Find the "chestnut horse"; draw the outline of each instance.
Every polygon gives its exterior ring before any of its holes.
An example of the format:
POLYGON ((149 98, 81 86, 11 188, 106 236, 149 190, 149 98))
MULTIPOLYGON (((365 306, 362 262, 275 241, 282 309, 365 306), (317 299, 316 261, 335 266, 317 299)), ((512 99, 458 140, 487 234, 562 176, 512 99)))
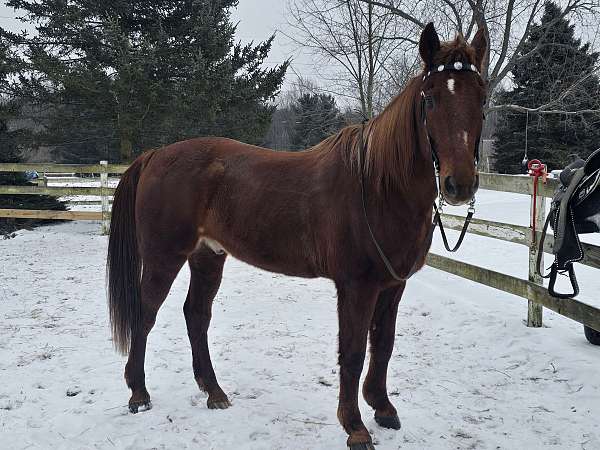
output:
POLYGON ((432 207, 438 193, 434 163, 439 166, 439 185, 448 203, 463 204, 472 198, 478 186, 476 156, 482 125, 485 85, 478 72, 487 49, 487 41, 481 29, 469 45, 461 36, 441 44, 432 23, 422 31, 419 48, 425 67, 379 116, 362 125, 350 126, 305 152, 277 152, 222 138, 197 138, 141 154, 124 174, 115 194, 108 254, 108 290, 113 339, 118 350, 129 354, 124 376, 132 394, 129 404, 131 412, 152 406, 145 385, 144 361, 148 334, 178 272, 187 260, 192 277, 183 309, 192 350, 194 376, 200 388, 208 393, 208 407, 212 409, 232 406, 214 374, 207 341, 213 299, 218 291, 227 254, 265 270, 301 277, 325 277, 334 281, 338 296, 340 388, 337 415, 349 437, 347 443, 353 449, 373 449, 371 438, 361 419, 358 405, 359 385, 368 339, 370 343, 370 363, 361 393, 374 410, 377 423, 386 428, 400 429, 397 412, 387 396, 386 371, 393 347, 398 306, 407 279, 423 266, 432 236, 432 207), (382 248, 397 277, 385 265, 375 243, 382 248))

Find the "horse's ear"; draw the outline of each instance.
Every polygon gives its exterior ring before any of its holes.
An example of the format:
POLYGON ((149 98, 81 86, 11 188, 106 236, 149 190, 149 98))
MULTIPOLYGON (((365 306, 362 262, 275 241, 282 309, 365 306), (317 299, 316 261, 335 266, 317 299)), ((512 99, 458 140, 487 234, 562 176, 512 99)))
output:
POLYGON ((488 48, 488 44, 484 28, 480 28, 475 35, 471 43, 471 45, 475 51, 476 60, 475 62, 477 67, 481 72, 482 65, 488 48))
POLYGON ((440 41, 437 33, 432 22, 429 22, 425 27, 421 34, 420 38, 419 47, 419 51, 422 59, 426 65, 428 67, 432 65, 435 54, 439 51, 440 47, 440 41))

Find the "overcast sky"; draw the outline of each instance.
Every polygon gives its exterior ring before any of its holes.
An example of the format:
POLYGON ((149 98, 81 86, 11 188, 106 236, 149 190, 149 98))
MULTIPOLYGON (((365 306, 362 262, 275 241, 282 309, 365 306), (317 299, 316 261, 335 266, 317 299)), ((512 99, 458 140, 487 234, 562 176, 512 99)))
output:
MULTIPOLYGON (((264 40, 273 34, 281 30, 285 33, 289 28, 285 16, 287 0, 240 0, 238 8, 232 12, 232 22, 239 22, 237 38, 245 43, 251 41, 259 42, 264 40)), ((312 70, 310 56, 304 55, 296 49, 282 33, 278 33, 276 37, 267 63, 269 66, 279 64, 289 58, 293 58, 293 69, 288 72, 284 89, 290 86, 296 79, 294 71, 310 77, 312 70)), ((24 24, 15 19, 18 14, 6 6, 4 1, 0 0, 0 23, 3 28, 16 31, 26 28, 24 24)))

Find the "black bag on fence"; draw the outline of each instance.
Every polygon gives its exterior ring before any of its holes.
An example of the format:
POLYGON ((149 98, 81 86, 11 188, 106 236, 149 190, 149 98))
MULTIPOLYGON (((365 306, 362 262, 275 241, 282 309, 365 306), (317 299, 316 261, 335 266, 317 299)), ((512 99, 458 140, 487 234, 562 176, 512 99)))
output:
POLYGON ((537 269, 539 274, 545 278, 549 278, 548 290, 551 295, 558 298, 566 298, 575 297, 579 292, 579 288, 572 263, 581 261, 585 255, 578 234, 600 232, 600 148, 586 160, 578 159, 565 168, 559 176, 560 184, 553 197, 550 211, 543 230, 538 251, 537 269), (549 275, 542 275, 540 268, 544 242, 548 226, 552 228, 554 236, 553 252, 555 260, 551 267, 549 275), (573 293, 559 293, 554 290, 558 273, 568 273, 573 293))

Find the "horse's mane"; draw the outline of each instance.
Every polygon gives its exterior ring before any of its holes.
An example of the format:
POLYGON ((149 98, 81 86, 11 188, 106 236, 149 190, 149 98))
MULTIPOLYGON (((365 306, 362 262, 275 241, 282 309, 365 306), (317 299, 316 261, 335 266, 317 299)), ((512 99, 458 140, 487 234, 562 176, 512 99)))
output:
MULTIPOLYGON (((367 145, 364 167, 365 173, 377 190, 386 189, 390 187, 406 188, 413 173, 414 158, 419 152, 419 139, 421 115, 421 99, 420 95, 425 67, 423 67, 421 73, 410 80, 404 88, 379 115, 364 124, 364 135, 367 145)), ((344 160, 353 172, 358 174, 363 132, 363 125, 355 124, 344 128, 336 134, 328 138, 312 149, 319 151, 341 151, 344 160)), ((433 61, 433 66, 459 61, 475 64, 475 51, 459 34, 454 41, 443 42, 433 61)))

